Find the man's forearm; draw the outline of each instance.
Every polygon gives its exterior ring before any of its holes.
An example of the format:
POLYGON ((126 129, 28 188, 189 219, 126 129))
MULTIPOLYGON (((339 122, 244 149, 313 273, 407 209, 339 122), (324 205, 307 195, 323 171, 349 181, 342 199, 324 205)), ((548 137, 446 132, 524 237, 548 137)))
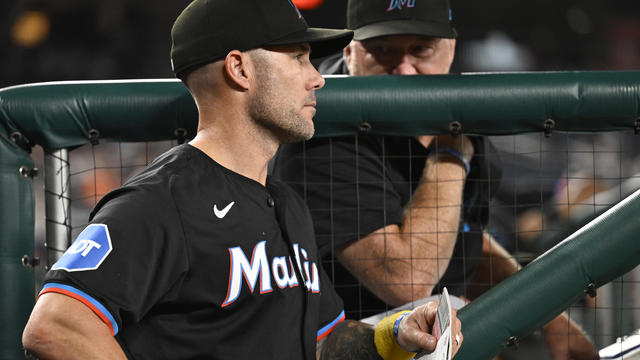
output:
POLYGON ((413 266, 417 266, 416 271, 429 274, 430 278, 419 277, 418 280, 428 280, 433 285, 438 282, 446 270, 454 249, 458 233, 463 199, 462 197, 466 175, 464 167, 458 162, 445 157, 437 156, 432 156, 427 161, 422 179, 404 213, 404 222, 400 228, 400 235, 412 250, 413 266))
POLYGON ((474 299, 492 287, 519 271, 521 267, 517 260, 510 254, 488 233, 484 232, 483 234, 482 257, 477 266, 475 274, 467 289, 467 295, 470 299, 474 299))
POLYGON ((450 159, 445 156, 432 156, 427 161, 421 182, 414 192, 411 202, 405 207, 403 226, 389 225, 339 249, 337 253, 338 259, 377 296, 390 305, 397 306, 430 295, 433 288, 445 271, 451 258, 457 237, 462 205, 462 197, 466 172, 464 166, 454 159, 450 159))
MULTIPOLYGON (((439 302, 433 301, 418 307, 411 311, 394 313, 380 320, 375 327, 355 321, 345 321, 337 325, 329 336, 318 343, 317 359, 412 359, 417 352, 424 351, 433 352, 436 347, 437 339, 431 334, 436 318, 439 302)), ((455 355, 464 338, 461 331, 462 325, 455 310, 451 309, 451 316, 450 323, 452 336, 459 340, 451 351, 455 355)))

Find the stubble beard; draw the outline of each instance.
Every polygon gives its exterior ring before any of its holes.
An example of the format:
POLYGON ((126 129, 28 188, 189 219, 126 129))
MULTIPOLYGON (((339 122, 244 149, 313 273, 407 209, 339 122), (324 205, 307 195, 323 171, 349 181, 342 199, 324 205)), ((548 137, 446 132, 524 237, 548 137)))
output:
POLYGON ((249 103, 249 114, 254 121, 262 127, 269 131, 281 143, 288 143, 297 142, 310 139, 314 133, 314 128, 313 123, 308 122, 302 114, 300 109, 290 102, 283 99, 274 85, 278 80, 265 70, 267 66, 260 68, 257 73, 258 84, 255 95, 249 103))

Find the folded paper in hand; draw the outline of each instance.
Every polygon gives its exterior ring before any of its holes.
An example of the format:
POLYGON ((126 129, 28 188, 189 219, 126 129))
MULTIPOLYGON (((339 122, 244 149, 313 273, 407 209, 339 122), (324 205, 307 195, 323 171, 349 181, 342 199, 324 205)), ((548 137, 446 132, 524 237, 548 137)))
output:
POLYGON ((436 338, 437 342, 435 350, 431 353, 423 352, 416 355, 413 359, 422 360, 450 360, 452 356, 452 338, 450 322, 451 322, 451 311, 450 300, 447 289, 445 287, 440 298, 440 302, 436 313, 436 317, 432 331, 432 335, 436 338))

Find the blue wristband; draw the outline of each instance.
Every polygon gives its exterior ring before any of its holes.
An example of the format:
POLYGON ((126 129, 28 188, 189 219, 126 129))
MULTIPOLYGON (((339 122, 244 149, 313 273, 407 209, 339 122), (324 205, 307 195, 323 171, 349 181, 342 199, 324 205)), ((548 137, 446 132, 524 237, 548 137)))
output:
POLYGON ((398 317, 394 323, 393 330, 393 334, 396 341, 397 343, 398 339, 398 329, 400 321, 407 315, 411 312, 407 312, 398 316, 398 317))
POLYGON ((430 151, 429 156, 430 156, 443 153, 451 155, 455 157, 464 165, 466 172, 467 176, 469 174, 470 170, 470 164, 461 153, 457 150, 453 148, 445 147, 438 147, 430 151))

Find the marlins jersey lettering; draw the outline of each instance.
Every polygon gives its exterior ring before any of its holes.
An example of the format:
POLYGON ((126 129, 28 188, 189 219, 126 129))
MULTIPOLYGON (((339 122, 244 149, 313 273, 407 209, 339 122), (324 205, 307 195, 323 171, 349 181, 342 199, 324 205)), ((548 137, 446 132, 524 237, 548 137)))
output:
POLYGON ((197 149, 189 145, 180 145, 160 157, 121 188, 110 193, 98 203, 91 216, 90 223, 47 275, 41 294, 53 292, 73 297, 91 308, 111 330, 130 359, 184 358, 221 359, 257 358, 315 358, 316 341, 328 335, 344 317, 342 305, 320 263, 310 216, 302 200, 288 187, 269 178, 267 187, 222 167, 197 149))

